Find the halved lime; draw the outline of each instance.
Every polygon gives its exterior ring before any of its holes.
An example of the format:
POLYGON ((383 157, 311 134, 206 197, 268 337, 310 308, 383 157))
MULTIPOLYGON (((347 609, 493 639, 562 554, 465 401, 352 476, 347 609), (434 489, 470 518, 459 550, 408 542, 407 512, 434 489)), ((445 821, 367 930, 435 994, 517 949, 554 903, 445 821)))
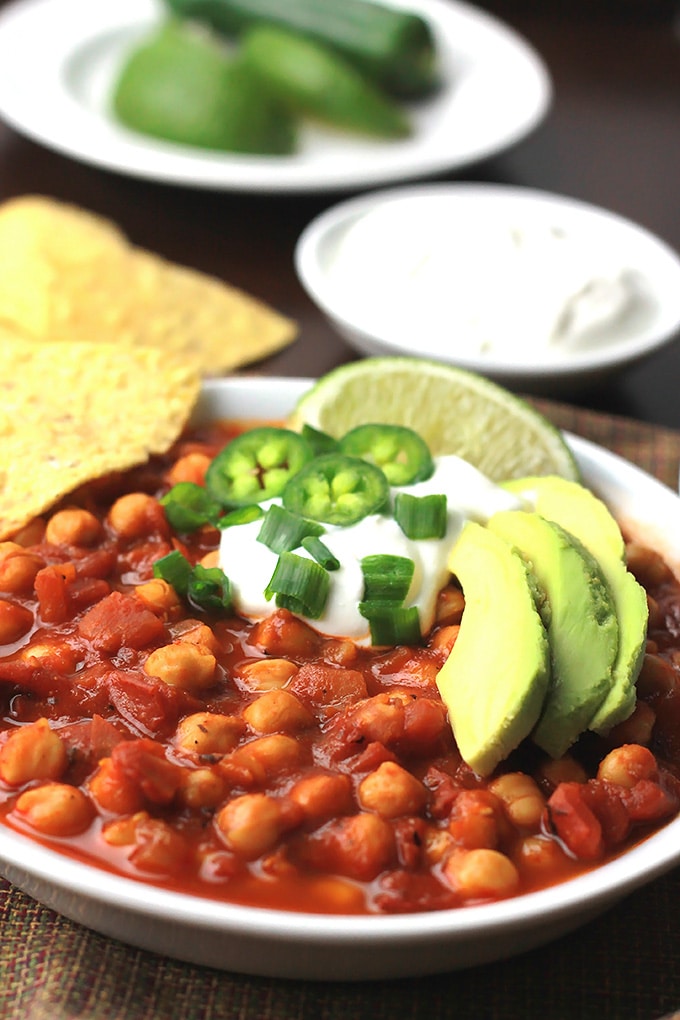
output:
POLYGON ((360 424, 379 422, 409 426, 424 438, 434 455, 458 454, 495 481, 526 476, 552 474, 579 481, 580 474, 576 461, 561 432, 530 404, 482 376, 443 363, 408 357, 364 358, 342 366, 323 376, 298 402, 289 420, 290 428, 299 429, 306 423, 337 438, 360 424))

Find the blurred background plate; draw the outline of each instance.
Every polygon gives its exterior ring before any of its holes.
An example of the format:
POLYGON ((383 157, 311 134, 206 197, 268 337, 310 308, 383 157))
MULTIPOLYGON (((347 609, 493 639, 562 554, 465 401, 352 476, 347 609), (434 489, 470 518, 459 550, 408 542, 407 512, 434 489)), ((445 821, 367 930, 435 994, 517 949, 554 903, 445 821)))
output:
POLYGON ((534 129, 547 112, 552 96, 550 77, 538 54, 518 35, 501 21, 469 5, 448 0, 391 0, 393 7, 408 7, 430 21, 438 43, 444 87, 435 97, 411 109, 416 130, 411 138, 398 142, 370 141, 314 127, 303 130, 298 154, 283 157, 245 156, 194 150, 136 135, 112 121, 106 99, 123 56, 162 16, 161 3, 149 0, 18 0, 0 13, 0 117, 29 138, 77 160, 133 176, 201 188, 250 191, 318 191, 374 185, 457 169, 503 150, 534 129))

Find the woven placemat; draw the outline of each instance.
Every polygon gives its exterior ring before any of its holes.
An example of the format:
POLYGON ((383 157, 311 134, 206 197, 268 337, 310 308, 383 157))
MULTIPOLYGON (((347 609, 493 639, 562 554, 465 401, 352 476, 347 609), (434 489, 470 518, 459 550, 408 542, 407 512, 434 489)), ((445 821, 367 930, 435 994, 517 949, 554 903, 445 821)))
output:
MULTIPOLYGON (((427 978, 355 984, 326 984, 245 977, 182 963, 120 944, 56 915, 6 883, 0 883, 0 1019, 5 1020, 379 1020, 525 1020, 654 1020, 680 1006, 680 871, 648 885, 578 931, 531 953, 484 967, 427 978)), ((680 433, 564 405, 535 401, 556 424, 619 453, 675 488, 680 460, 680 433)))

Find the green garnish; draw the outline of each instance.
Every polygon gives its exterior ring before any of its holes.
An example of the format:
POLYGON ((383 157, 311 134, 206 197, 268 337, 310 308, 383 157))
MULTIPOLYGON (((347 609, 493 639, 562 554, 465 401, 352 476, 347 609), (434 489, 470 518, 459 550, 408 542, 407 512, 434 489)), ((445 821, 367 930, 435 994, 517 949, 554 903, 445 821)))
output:
POLYGON ((164 509, 168 522, 175 531, 182 533, 186 533, 194 531, 206 524, 216 525, 221 509, 220 505, 213 499, 205 488, 193 482, 186 482, 176 483, 159 501, 164 509))
POLYGON ((186 596, 188 589, 192 568, 188 560, 178 550, 174 550, 153 563, 153 576, 169 583, 180 596, 186 596))
POLYGON ((382 645, 395 646, 399 644, 417 645, 422 642, 418 607, 405 607, 396 605, 392 602, 361 602, 359 606, 359 612, 369 621, 372 645, 382 645))
POLYGON ((320 539, 312 534, 302 539, 302 546, 326 571, 334 571, 340 568, 340 562, 320 539))
POLYGON ((264 516, 263 508, 258 504, 252 504, 252 505, 240 507, 231 511, 219 519, 217 523, 219 528, 222 530, 229 527, 250 523, 264 516))
POLYGON ((414 540, 443 538, 446 534, 447 522, 447 497, 443 494, 433 494, 420 497, 401 492, 395 496, 394 511, 394 517, 404 533, 408 538, 414 540))
POLYGON ((389 498, 389 486, 386 478, 381 470, 359 458, 335 454, 327 454, 316 458, 304 466, 287 484, 282 495, 283 504, 288 510, 317 521, 342 526, 350 526, 370 514, 382 511, 387 505, 389 498))
POLYGON ((320 618, 325 608, 329 592, 329 574, 323 567, 313 560, 299 555, 293 552, 285 552, 280 555, 269 583, 265 591, 265 598, 270 599, 276 595, 276 605, 312 619, 320 618))
POLYGON ((306 536, 318 536, 324 533, 323 526, 291 512, 276 504, 272 504, 265 513, 263 522, 256 540, 265 545, 271 550, 278 554, 298 548, 306 536))
POLYGON ((232 606, 231 584, 228 578, 220 568, 216 567, 207 568, 198 563, 193 569, 188 581, 187 599, 194 606, 203 610, 218 610, 229 611, 232 606))
POLYGON ((380 603, 387 602, 398 605, 402 604, 408 593, 412 581, 415 568, 414 562, 410 558, 389 554, 378 554, 362 558, 361 567, 364 578, 364 586, 363 603, 376 602, 380 603))

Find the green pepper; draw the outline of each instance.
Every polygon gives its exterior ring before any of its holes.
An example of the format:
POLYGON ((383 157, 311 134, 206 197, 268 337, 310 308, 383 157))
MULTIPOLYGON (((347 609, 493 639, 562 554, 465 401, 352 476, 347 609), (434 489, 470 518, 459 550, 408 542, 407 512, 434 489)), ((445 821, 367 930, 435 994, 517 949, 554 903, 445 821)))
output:
POLYGON ((419 98, 430 94, 438 84, 436 43, 428 21, 415 12, 404 8, 366 0, 165 0, 166 6, 178 16, 199 21, 230 37, 237 37, 254 25, 270 23, 306 36, 333 48, 390 94, 403 99, 419 98))
POLYGON ((278 496, 282 493, 287 483, 313 456, 312 448, 301 435, 286 429, 264 426, 241 434, 231 441, 212 461, 206 473, 205 483, 208 491, 223 507, 237 507, 260 503, 278 496))
POLYGON ((263 87, 260 81, 244 63, 227 55, 222 46, 203 32, 196 32, 193 26, 170 21, 130 52, 115 80, 112 98, 113 111, 122 124, 140 133, 169 141, 210 150, 263 154, 288 154, 295 149, 295 121, 284 106, 263 87))
POLYGON ((362 458, 380 467, 391 485, 398 486, 408 485, 429 478, 434 470, 434 463, 427 444, 417 433, 406 427, 394 425, 365 424, 358 426, 347 433, 340 441, 340 450, 345 454, 362 458))
POLYGON ((388 138, 405 137, 411 133, 410 123, 404 111, 339 54, 315 41, 274 26, 262 25, 248 31, 241 42, 241 55, 244 62, 271 92, 287 104, 292 113, 311 116, 342 129, 388 138))
POLYGON ((389 502, 389 485, 384 473, 377 467, 361 459, 340 454, 327 454, 314 459, 289 480, 282 493, 283 506, 288 510, 314 520, 341 526, 352 525, 370 514, 381 512, 389 502))

